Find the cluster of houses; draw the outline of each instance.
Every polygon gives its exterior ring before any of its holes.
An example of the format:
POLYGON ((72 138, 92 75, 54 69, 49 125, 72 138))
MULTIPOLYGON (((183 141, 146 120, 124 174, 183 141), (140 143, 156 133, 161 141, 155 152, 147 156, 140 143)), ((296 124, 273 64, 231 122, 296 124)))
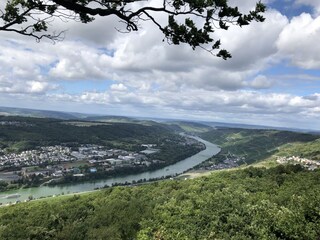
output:
POLYGON ((24 151, 20 153, 13 153, 3 154, 0 158, 0 167, 8 167, 12 166, 17 167, 32 166, 36 166, 46 164, 51 164, 64 162, 73 161, 77 159, 71 155, 71 150, 69 147, 59 146, 50 146, 48 147, 42 147, 38 150, 32 150, 24 151))
POLYGON ((314 170, 320 168, 320 162, 318 161, 310 160, 308 159, 295 156, 292 156, 288 157, 277 157, 277 159, 276 161, 281 164, 285 164, 289 163, 294 164, 299 164, 303 166, 309 170, 314 170))
POLYGON ((239 162, 244 160, 245 159, 244 157, 240 157, 236 155, 229 152, 225 157, 225 158, 223 161, 223 162, 217 164, 213 164, 209 166, 204 167, 205 170, 216 170, 225 169, 234 168, 239 166, 239 162))
POLYGON ((40 147, 39 149, 35 150, 24 151, 18 154, 17 153, 3 154, 0 158, 0 168, 11 167, 13 166, 21 169, 21 176, 39 175, 56 177, 60 177, 66 174, 70 173, 76 176, 82 176, 84 171, 82 171, 77 166, 80 160, 82 165, 86 166, 85 172, 94 173, 99 169, 106 171, 114 170, 116 168, 123 167, 146 166, 157 163, 162 161, 150 159, 147 155, 154 152, 159 151, 159 149, 155 149, 156 145, 152 144, 147 144, 143 145, 149 152, 144 153, 144 151, 139 153, 118 149, 107 149, 106 147, 92 144, 85 144, 75 148, 58 145, 54 146, 40 147), (41 166, 41 169, 31 170, 30 166, 41 166))
POLYGON ((0 127, 1 125, 4 126, 13 126, 24 127, 28 126, 29 127, 35 126, 35 125, 30 123, 17 121, 0 121, 0 127))

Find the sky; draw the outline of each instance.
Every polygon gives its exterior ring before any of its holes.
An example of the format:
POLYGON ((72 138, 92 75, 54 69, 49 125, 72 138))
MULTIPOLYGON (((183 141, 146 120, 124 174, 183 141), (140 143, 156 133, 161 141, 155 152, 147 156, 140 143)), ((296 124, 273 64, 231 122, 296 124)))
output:
MULTIPOLYGON (((0 106, 127 116, 166 118, 237 123, 320 130, 320 0, 264 0, 269 10, 263 15, 267 18, 264 23, 254 23, 244 27, 231 27, 228 31, 216 30, 215 37, 221 39, 222 47, 228 49, 234 57, 226 61, 216 57, 201 49, 192 50, 188 45, 170 45, 163 41, 163 35, 149 22, 142 22, 139 32, 121 33, 115 29, 124 27, 115 17, 99 18, 88 25, 70 21, 66 23, 56 21, 53 25, 58 29, 67 30, 64 41, 54 43, 44 40, 39 43, 30 38, 11 33, 0 32, 0 106)), ((237 4, 243 12, 250 11, 255 5, 256 0, 229 0, 230 4, 237 4)))

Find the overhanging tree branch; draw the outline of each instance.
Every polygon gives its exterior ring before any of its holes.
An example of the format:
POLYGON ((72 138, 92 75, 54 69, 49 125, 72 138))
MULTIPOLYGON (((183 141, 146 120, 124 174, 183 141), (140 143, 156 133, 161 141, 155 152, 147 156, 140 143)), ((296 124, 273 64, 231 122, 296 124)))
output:
POLYGON ((216 29, 221 29, 228 30, 230 25, 244 26, 249 24, 253 21, 263 22, 265 18, 261 15, 265 10, 265 6, 260 2, 257 3, 255 9, 246 14, 241 13, 238 8, 229 6, 227 0, 163 0, 161 6, 151 6, 149 0, 55 0, 9 0, 4 9, 0 9, 0 31, 9 31, 24 35, 33 37, 39 40, 43 38, 48 38, 54 41, 59 40, 63 31, 57 34, 48 34, 48 24, 58 18, 65 21, 78 19, 83 23, 88 23, 94 21, 94 17, 98 16, 105 17, 113 15, 117 17, 121 22, 126 24, 125 28, 129 31, 139 31, 139 22, 149 20, 164 34, 164 38, 171 44, 187 43, 194 49, 198 47, 203 48, 211 52, 217 51, 217 56, 226 59, 232 56, 227 50, 220 49, 221 44, 220 40, 214 40, 213 34, 216 29), (167 23, 160 22, 155 15, 160 13, 165 14, 168 18, 167 23), (137 3, 143 3, 141 7, 137 9, 137 3), (208 49, 209 43, 213 45, 208 49))

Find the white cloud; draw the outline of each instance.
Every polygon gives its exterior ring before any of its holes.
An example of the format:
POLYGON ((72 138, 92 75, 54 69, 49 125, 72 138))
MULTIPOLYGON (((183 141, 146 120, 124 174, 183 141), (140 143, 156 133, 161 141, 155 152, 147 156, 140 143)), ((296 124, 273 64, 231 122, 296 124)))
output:
POLYGON ((319 94, 304 97, 287 94, 265 93, 260 93, 256 91, 238 91, 234 92, 226 91, 212 91, 200 89, 186 89, 183 91, 178 92, 164 91, 160 92, 154 91, 147 92, 142 92, 138 90, 132 91, 87 92, 77 95, 65 95, 61 98, 71 100, 78 102, 112 105, 116 104, 129 106, 133 107, 138 106, 146 108, 155 108, 159 110, 168 109, 180 111, 204 112, 211 115, 218 113, 249 113, 255 115, 264 114, 276 116, 289 113, 295 116, 302 114, 308 115, 310 113, 314 113, 320 104, 320 99, 319 94))
POLYGON ((288 19, 275 10, 270 10, 265 15, 266 19, 264 23, 258 23, 254 22, 248 26, 240 28, 234 27, 227 31, 221 34, 222 43, 225 48, 231 51, 233 58, 223 64, 220 64, 221 67, 236 70, 261 69, 266 62, 269 61, 272 56, 277 53, 277 49, 275 42, 285 26, 288 24, 288 19))
POLYGON ((306 69, 320 69, 320 47, 319 43, 320 35, 320 17, 313 18, 310 14, 304 13, 299 16, 294 17, 281 33, 277 42, 277 46, 279 50, 279 54, 283 55, 289 59, 293 65, 306 69))
POLYGON ((0 93, 21 94, 45 94, 47 91, 57 89, 58 86, 55 84, 51 84, 47 82, 31 81, 15 81, 7 82, 9 81, 4 81, 0 79, 0 93))
POLYGON ((319 108, 320 104, 320 93, 304 97, 289 94, 273 93, 262 93, 255 91, 238 91, 234 92, 226 91, 211 91, 200 89, 185 89, 185 91, 174 92, 168 91, 156 92, 158 91, 145 92, 138 90, 128 91, 86 92, 82 94, 72 95, 61 95, 51 94, 50 99, 62 102, 67 101, 70 103, 72 101, 83 106, 99 106, 108 109, 118 109, 108 114, 121 114, 128 115, 133 113, 139 116, 143 112, 145 116, 155 116, 159 117, 163 116, 179 118, 183 117, 189 119, 198 119, 220 121, 237 122, 281 126, 295 126, 299 122, 298 127, 309 128, 312 122, 312 128, 320 124, 319 120, 320 114, 319 108))
POLYGON ((40 49, 33 49, 28 46, 28 44, 25 44, 18 41, 1 41, 0 58, 0 70, 3 75, 7 78, 12 80, 16 78, 21 79, 25 79, 42 80, 47 77, 42 73, 42 68, 46 68, 50 63, 53 59, 52 55, 40 49))
POLYGON ((54 85, 50 85, 49 83, 45 82, 31 81, 26 82, 27 87, 26 90, 26 91, 32 93, 42 93, 47 91, 48 90, 54 89, 57 87, 54 85))
POLYGON ((66 30, 66 39, 73 40, 77 40, 84 41, 90 44, 98 45, 103 46, 110 44, 116 37, 120 33, 115 29, 119 29, 123 28, 124 24, 119 23, 119 21, 116 17, 112 16, 108 17, 101 17, 97 16, 94 21, 86 24, 82 24, 82 23, 71 21, 67 23, 60 23, 58 27, 66 30))
POLYGON ((273 82, 269 80, 266 76, 262 75, 258 75, 258 76, 254 78, 252 82, 248 83, 248 85, 255 89, 265 89, 270 88, 273 84, 273 82))
POLYGON ((66 42, 59 43, 54 46, 48 46, 51 48, 48 50, 53 52, 56 60, 49 71, 49 76, 55 78, 67 80, 92 79, 103 79, 108 77, 109 72, 110 56, 96 48, 84 44, 84 43, 77 41, 64 41, 66 42))
POLYGON ((274 11, 267 13, 267 21, 263 24, 254 24, 251 26, 240 29, 234 27, 229 30, 217 33, 222 38, 223 46, 230 50, 234 56, 232 60, 224 61, 214 57, 202 50, 192 51, 187 45, 175 46, 169 46, 165 43, 161 42, 162 37, 158 30, 151 27, 139 34, 131 34, 118 39, 113 43, 112 48, 115 49, 114 57, 110 59, 111 65, 117 73, 118 80, 125 82, 130 85, 135 85, 139 82, 153 81, 161 86, 169 86, 170 89, 174 89, 184 86, 199 88, 234 90, 241 88, 246 87, 245 80, 256 73, 261 69, 266 66, 271 57, 276 53, 277 49, 274 43, 278 37, 279 34, 287 23, 287 18, 274 11))
POLYGON ((112 84, 110 87, 111 90, 118 91, 126 91, 127 89, 127 88, 124 84, 120 83, 121 84, 112 84))

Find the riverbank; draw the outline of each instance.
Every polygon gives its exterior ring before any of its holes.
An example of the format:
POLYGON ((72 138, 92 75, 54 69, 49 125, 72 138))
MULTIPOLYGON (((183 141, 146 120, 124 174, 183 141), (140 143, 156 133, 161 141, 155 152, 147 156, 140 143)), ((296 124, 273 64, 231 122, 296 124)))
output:
POLYGON ((22 202, 32 197, 36 199, 55 195, 67 194, 71 194, 81 192, 91 191, 95 189, 101 188, 107 185, 111 186, 115 184, 123 184, 141 181, 145 182, 150 179, 163 178, 167 176, 173 177, 184 172, 189 169, 191 169, 195 166, 211 157, 216 154, 222 150, 216 145, 211 143, 200 138, 191 136, 193 138, 205 144, 207 148, 194 155, 181 161, 166 167, 157 170, 145 172, 137 174, 133 174, 105 179, 100 180, 96 181, 72 184, 68 184, 55 186, 43 186, 34 188, 30 188, 15 190, 4 192, 0 194, 0 203, 4 204, 11 203, 18 201, 22 202), (18 194, 21 196, 16 199, 9 199, 3 198, 7 196, 13 194, 18 194))
MULTIPOLYGON (((110 187, 123 186, 132 187, 139 186, 147 184, 165 180, 169 180, 179 179, 179 175, 175 176, 171 176, 169 175, 159 178, 153 178, 146 180, 141 179, 137 181, 122 183, 116 183, 111 186, 106 185, 100 188, 95 189, 93 190, 78 192, 69 193, 65 194, 65 193, 43 197, 38 198, 34 198, 23 201, 24 202, 38 201, 45 200, 55 199, 57 197, 61 198, 62 197, 68 197, 80 195, 85 194, 89 194, 93 192, 101 191, 102 190, 110 187)), ((1 205, 0 206, 1 207, 9 206, 22 203, 19 201, 17 202, 13 202, 1 205)))
POLYGON ((275 157, 271 157, 261 161, 249 165, 245 164, 243 164, 239 166, 231 168, 221 169, 214 169, 210 170, 204 169, 198 169, 186 171, 186 172, 178 176, 177 178, 188 179, 192 179, 201 177, 208 176, 215 172, 224 171, 233 171, 250 167, 262 168, 266 168, 267 169, 275 167, 279 165, 280 164, 276 162, 276 158, 275 157))

